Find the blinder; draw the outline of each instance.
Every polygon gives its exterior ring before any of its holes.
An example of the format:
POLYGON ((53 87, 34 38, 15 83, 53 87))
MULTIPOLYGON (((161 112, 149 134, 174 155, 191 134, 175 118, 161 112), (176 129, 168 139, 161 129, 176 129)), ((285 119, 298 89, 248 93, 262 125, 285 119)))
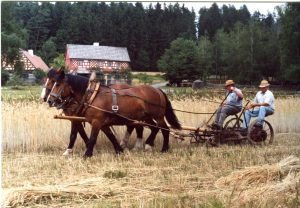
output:
POLYGON ((53 91, 54 87, 58 87, 60 84, 57 82, 55 82, 48 97, 47 101, 49 101, 51 96, 55 99, 52 99, 51 101, 53 106, 54 106, 58 109, 62 109, 69 103, 73 100, 71 94, 68 96, 64 98, 62 95, 64 92, 64 87, 61 87, 57 93, 54 93, 53 91))

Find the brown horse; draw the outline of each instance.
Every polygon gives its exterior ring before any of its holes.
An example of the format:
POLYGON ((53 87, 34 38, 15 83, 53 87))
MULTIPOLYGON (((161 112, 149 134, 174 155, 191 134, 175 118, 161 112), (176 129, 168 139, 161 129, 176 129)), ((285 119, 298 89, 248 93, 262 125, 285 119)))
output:
MULTIPOLYGON (((112 125, 125 125, 136 124, 132 121, 141 121, 147 123, 152 131, 150 135, 146 141, 146 145, 153 146, 155 137, 160 127, 164 138, 162 152, 168 151, 169 147, 169 128, 164 119, 165 117, 172 128, 181 129, 181 126, 174 112, 170 102, 164 92, 146 85, 125 89, 117 90, 117 101, 119 108, 118 113, 112 112, 113 100, 112 98, 113 90, 106 86, 101 86, 97 95, 91 104, 86 104, 87 109, 85 110, 84 115, 85 119, 92 125, 92 130, 87 149, 83 157, 91 157, 93 153, 93 148, 96 142, 99 131, 107 128, 112 125)), ((62 71, 60 71, 55 79, 55 83, 49 96, 48 101, 51 106, 59 107, 72 98, 77 102, 80 103, 84 97, 86 89, 88 85, 88 79, 83 77, 67 74, 67 75, 62 71)), ((117 152, 121 147, 114 145, 117 152)), ((119 144, 115 141, 111 141, 115 144, 119 144)))
MULTIPOLYGON (((88 142, 88 137, 81 122, 72 120, 71 123, 71 128, 69 144, 66 150, 66 151, 62 154, 66 156, 72 154, 74 145, 77 137, 78 132, 82 138, 87 146, 88 142)), ((143 135, 143 127, 141 126, 127 126, 126 132, 125 135, 121 141, 120 145, 124 148, 127 147, 129 138, 132 133, 134 129, 136 129, 137 137, 136 143, 135 144, 134 149, 138 150, 143 148, 143 143, 142 139, 143 135)), ((47 79, 44 86, 42 90, 41 97, 42 98, 45 103, 55 82, 54 81, 55 77, 57 74, 57 70, 53 69, 49 69, 51 70, 47 73, 47 79)), ((70 102, 65 106, 63 108, 63 113, 68 116, 76 116, 76 111, 78 108, 78 103, 74 102, 70 102)), ((130 86, 126 84, 115 84, 109 86, 115 89, 120 89, 129 88, 130 86)), ((110 132, 104 132, 108 138, 112 137, 110 132)))

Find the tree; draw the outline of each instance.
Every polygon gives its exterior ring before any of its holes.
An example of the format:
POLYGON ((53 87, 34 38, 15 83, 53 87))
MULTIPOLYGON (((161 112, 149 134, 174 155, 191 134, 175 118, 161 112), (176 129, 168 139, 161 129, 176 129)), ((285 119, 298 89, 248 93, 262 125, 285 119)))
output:
POLYGON ((1 70, 1 86, 7 85, 6 84, 9 79, 9 73, 4 70, 1 70))
POLYGON ((288 3, 283 11, 279 9, 279 15, 280 17, 279 22, 281 27, 280 38, 280 45, 281 67, 281 76, 284 81, 292 83, 300 83, 300 24, 300 3, 288 3))
POLYGON ((65 59, 64 54, 60 54, 55 58, 54 58, 52 63, 50 65, 51 67, 56 68, 65 68, 65 59))
POLYGON ((200 77, 202 80, 206 81, 208 75, 210 75, 212 71, 213 57, 213 44, 209 39, 207 36, 202 36, 199 41, 198 46, 199 62, 199 66, 201 70, 200 77))
POLYGON ((7 64, 14 65, 16 60, 19 59, 19 48, 25 47, 26 45, 27 35, 27 31, 21 28, 19 24, 15 21, 15 9, 16 3, 14 2, 2 2, 1 7, 1 12, 2 10, 1 17, 1 52, 1 60, 2 60, 1 64, 2 68, 5 68, 5 64, 7 64))
POLYGON ((182 38, 178 38, 172 42, 170 48, 166 50, 162 57, 158 60, 158 66, 161 71, 166 73, 166 78, 172 83, 177 83, 178 86, 182 80, 194 80, 200 77, 201 72, 199 68, 199 58, 197 46, 195 42, 191 40, 187 40, 182 38))
POLYGON ((222 10, 222 16, 223 24, 223 28, 226 33, 229 33, 233 29, 235 24, 238 20, 238 12, 235 8, 234 6, 229 5, 229 7, 225 5, 223 5, 222 10))
POLYGON ((35 50, 35 51, 40 50, 43 44, 51 35, 51 31, 53 24, 53 20, 52 15, 53 5, 49 2, 42 2, 35 14, 29 19, 26 25, 26 28, 30 31, 29 40, 29 47, 35 50))
POLYGON ((42 83, 44 77, 46 77, 46 74, 43 70, 39 69, 35 69, 33 72, 34 75, 36 79, 37 84, 38 83, 42 83))
POLYGON ((207 34, 210 40, 212 40, 214 36, 218 29, 220 29, 222 26, 222 19, 220 10, 217 5, 216 3, 213 3, 211 7, 208 9, 200 9, 199 23, 198 25, 199 37, 201 37, 201 35, 207 34))
POLYGON ((43 45, 41 51, 41 55, 42 59, 47 63, 45 64, 49 64, 57 55, 57 50, 55 42, 55 39, 53 38, 49 38, 43 45))

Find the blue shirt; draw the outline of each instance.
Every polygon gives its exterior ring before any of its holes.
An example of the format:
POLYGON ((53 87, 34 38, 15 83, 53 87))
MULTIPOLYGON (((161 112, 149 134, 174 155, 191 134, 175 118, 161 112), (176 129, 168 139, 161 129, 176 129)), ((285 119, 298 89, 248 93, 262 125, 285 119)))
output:
MULTIPOLYGON (((238 97, 238 95, 233 91, 231 92, 230 92, 226 100, 226 104, 233 106, 240 107, 242 107, 242 98, 238 97)), ((242 93, 240 89, 236 88, 235 89, 235 90, 240 92, 241 93, 242 93)))

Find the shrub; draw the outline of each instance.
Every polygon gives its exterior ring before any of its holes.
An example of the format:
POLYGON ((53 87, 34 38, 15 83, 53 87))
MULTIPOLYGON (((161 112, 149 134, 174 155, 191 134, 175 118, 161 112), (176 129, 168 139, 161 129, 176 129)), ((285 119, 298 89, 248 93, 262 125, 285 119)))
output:
POLYGON ((44 77, 46 77, 46 74, 43 70, 39 69, 35 69, 33 72, 34 77, 35 75, 36 81, 37 83, 41 83, 44 77))
POLYGON ((14 73, 10 80, 8 82, 7 80, 7 85, 12 86, 22 85, 24 84, 22 79, 20 75, 18 73, 14 73))
POLYGON ((3 70, 1 70, 1 86, 7 85, 6 84, 9 79, 9 73, 3 70))

